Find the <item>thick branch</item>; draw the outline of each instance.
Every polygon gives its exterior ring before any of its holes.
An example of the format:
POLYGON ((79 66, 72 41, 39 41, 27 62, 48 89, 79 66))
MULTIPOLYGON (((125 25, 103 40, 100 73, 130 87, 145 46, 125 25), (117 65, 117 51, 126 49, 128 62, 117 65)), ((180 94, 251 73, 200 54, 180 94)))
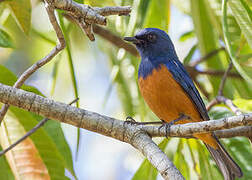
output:
POLYGON ((136 148, 142 152, 147 158, 153 166, 157 168, 163 178, 169 180, 167 179, 182 180, 184 179, 180 172, 179 172, 173 164, 168 158, 164 152, 160 150, 160 149, 153 141, 150 136, 145 133, 142 132, 144 131, 140 131, 134 135, 131 139, 131 144, 136 148))
POLYGON ((37 95, 33 93, 28 92, 8 86, 0 84, 0 102, 19 107, 29 111, 34 112, 45 117, 69 124, 108 136, 130 144, 132 145, 144 153, 144 154, 157 169, 163 177, 165 179, 183 179, 183 177, 173 164, 167 157, 154 143, 146 132, 142 131, 141 126, 137 126, 132 124, 125 123, 124 121, 117 120, 113 118, 101 115, 97 113, 88 111, 81 109, 62 103, 51 100, 37 95))
MULTIPOLYGON (((118 120, 92 112, 77 108, 63 103, 58 102, 33 94, 35 93, 28 92, 8 86, 0 84, 0 102, 6 103, 15 106, 19 107, 26 110, 31 111, 40 115, 79 127, 108 136, 115 138, 122 141, 130 143, 130 136, 128 136, 129 132, 139 130, 146 132, 151 136, 165 136, 166 132, 165 128, 159 128, 159 126, 147 126, 130 124, 126 124, 122 121, 118 120)), ((190 123, 179 125, 172 125, 170 129, 170 136, 181 136, 183 137, 192 135, 196 133, 204 133, 224 129, 228 129, 240 126, 248 126, 252 125, 252 113, 224 118, 217 120, 213 120, 194 123, 190 123)))

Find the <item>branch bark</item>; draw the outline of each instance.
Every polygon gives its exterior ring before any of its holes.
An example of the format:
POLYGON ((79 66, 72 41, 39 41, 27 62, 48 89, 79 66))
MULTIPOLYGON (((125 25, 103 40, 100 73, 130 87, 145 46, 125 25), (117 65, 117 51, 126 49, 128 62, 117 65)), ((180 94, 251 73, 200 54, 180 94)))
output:
MULTIPOLYGON (((156 136, 164 137, 166 136, 166 132, 165 128, 159 128, 159 126, 154 126, 138 125, 129 123, 109 117, 101 115, 97 113, 78 108, 46 98, 40 96, 30 92, 25 91, 1 84, 0 85, 0 102, 15 106, 38 114, 46 117, 52 119, 62 122, 107 136, 111 137, 130 144, 142 152, 158 170, 164 179, 183 179, 183 177, 173 164, 151 139, 151 137, 158 137, 156 136)), ((189 137, 196 133, 203 133, 217 130, 234 128, 232 130, 238 131, 233 127, 245 128, 240 126, 248 126, 247 129, 251 134, 252 117, 252 113, 242 115, 229 117, 217 120, 213 120, 195 123, 189 123, 181 125, 172 125, 170 128, 170 136, 181 137, 189 137)))
POLYGON ((43 116, 52 119, 62 122, 91 131, 96 132, 103 135, 111 137, 130 144, 136 148, 144 154, 157 169, 160 173, 164 179, 184 179, 180 172, 178 170, 168 158, 165 153, 160 150, 156 144, 152 141, 151 137, 147 132, 143 131, 141 126, 139 126, 122 121, 109 117, 101 115, 97 113, 74 107, 69 105, 51 100, 38 95, 8 86, 0 84, 0 102, 7 103, 5 104, 16 106, 43 116))

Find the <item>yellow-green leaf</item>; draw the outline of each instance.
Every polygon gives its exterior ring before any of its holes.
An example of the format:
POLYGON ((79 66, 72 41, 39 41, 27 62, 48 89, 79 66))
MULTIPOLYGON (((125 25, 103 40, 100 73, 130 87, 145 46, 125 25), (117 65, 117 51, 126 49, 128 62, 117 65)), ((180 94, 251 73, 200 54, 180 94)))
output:
POLYGON ((228 4, 231 9, 232 13, 241 29, 249 44, 252 49, 252 21, 251 17, 252 12, 248 6, 245 1, 229 0, 228 3, 228 4))
POLYGON ((235 105, 243 111, 247 111, 248 112, 252 111, 252 100, 250 99, 235 99, 233 102, 235 105))
POLYGON ((30 0, 15 0, 11 1, 5 2, 9 5, 13 15, 16 21, 19 26, 23 31, 26 35, 28 35, 31 25, 31 4, 30 0))
POLYGON ((0 31, 0 47, 4 47, 9 48, 14 47, 13 42, 9 34, 3 30, 1 28, 0 31))
POLYGON ((170 19, 169 13, 170 15, 170 1, 168 0, 159 0, 161 1, 152 0, 149 5, 145 20, 145 25, 143 25, 147 28, 153 27, 158 28, 162 28, 160 29, 166 30, 168 29, 168 25, 170 20, 169 17, 170 19))

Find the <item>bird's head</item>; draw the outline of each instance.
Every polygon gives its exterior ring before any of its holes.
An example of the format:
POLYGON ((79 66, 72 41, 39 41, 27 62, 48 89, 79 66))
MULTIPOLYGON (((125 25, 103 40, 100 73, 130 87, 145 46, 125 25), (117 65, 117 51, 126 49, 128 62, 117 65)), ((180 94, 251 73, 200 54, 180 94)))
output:
POLYGON ((165 31, 155 28, 147 28, 140 30, 135 36, 131 37, 125 37, 124 40, 131 42, 135 44, 142 58, 149 57, 165 56, 167 55, 171 56, 176 55, 174 48, 174 46, 169 36, 165 31))

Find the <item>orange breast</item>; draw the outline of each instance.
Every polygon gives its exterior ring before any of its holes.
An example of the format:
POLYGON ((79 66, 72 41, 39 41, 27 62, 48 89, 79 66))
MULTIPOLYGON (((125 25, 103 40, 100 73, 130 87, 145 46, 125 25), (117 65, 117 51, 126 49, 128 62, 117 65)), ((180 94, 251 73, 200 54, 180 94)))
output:
MULTIPOLYGON (((190 123, 192 121, 200 121, 201 119, 200 115, 196 108, 194 104, 178 83, 173 79, 172 75, 163 64, 158 70, 153 70, 152 74, 148 76, 144 79, 141 76, 138 81, 141 93, 144 98, 146 102, 155 114, 161 119, 167 122, 177 119, 182 113, 191 117, 190 123)), ((180 121, 178 123, 186 123, 189 121, 180 121)))
MULTIPOLYGON (((184 114, 190 117, 190 120, 182 120, 177 122, 178 124, 182 124, 190 122, 195 122, 202 121, 200 114, 188 95, 184 91, 180 85, 174 80, 172 75, 163 64, 159 70, 153 70, 152 74, 148 76, 144 80, 141 76, 138 81, 141 93, 144 98, 146 102, 152 110, 158 117, 166 122, 169 122, 178 118, 180 114, 184 114)), ((203 134, 194 134, 195 137, 200 139, 206 143, 214 148, 218 148, 216 140, 212 137, 211 133, 207 133, 203 134)))

